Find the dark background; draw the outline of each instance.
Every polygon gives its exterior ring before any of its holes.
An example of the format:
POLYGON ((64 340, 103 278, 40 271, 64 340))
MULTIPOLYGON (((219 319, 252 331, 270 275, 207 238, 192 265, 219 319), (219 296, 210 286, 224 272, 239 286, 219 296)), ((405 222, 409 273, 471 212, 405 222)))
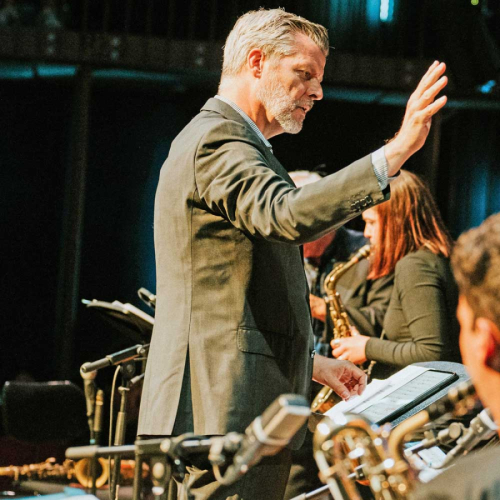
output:
MULTIPOLYGON (((94 360, 131 345, 131 340, 80 304, 81 298, 130 302, 151 313, 136 295, 141 286, 155 292, 153 233, 154 195, 159 172, 174 137, 217 89, 217 74, 195 70, 160 72, 113 62, 114 76, 106 78, 107 65, 77 58, 57 65, 42 58, 16 57, 15 48, 0 57, 0 181, 2 270, 0 384, 27 374, 35 380, 70 379, 81 385, 78 369, 83 362, 94 360), (80 138, 71 127, 79 111, 77 76, 80 67, 91 68, 86 176, 82 194, 80 253, 76 263, 79 274, 73 282, 77 290, 70 293, 62 271, 65 245, 72 236, 63 220, 75 196, 67 177, 74 167, 71 149, 80 138), (75 312, 68 311, 65 294, 73 301, 75 312), (50 71, 41 73, 45 62, 50 71)), ((311 169, 323 163, 327 172, 333 172, 378 148, 398 130, 410 88, 415 86, 417 76, 408 61, 424 67, 438 57, 448 63, 450 105, 442 111, 428 144, 405 167, 427 177, 453 238, 500 209, 500 181, 499 2, 450 0, 432 1, 392 1, 393 21, 380 22, 380 0, 284 1, 279 5, 329 26, 332 51, 328 63, 331 82, 325 81, 326 98, 308 115, 303 132, 296 136, 278 136, 272 142, 276 156, 288 170, 311 169), (342 56, 348 54, 359 59, 349 79, 334 81, 336 71, 343 72, 342 56), (407 70, 410 76, 395 81, 393 68, 407 70), (395 93, 393 101, 375 98, 379 94, 395 93), (487 94, 479 90, 487 81, 493 81, 487 94)), ((219 48, 238 15, 254 7, 277 7, 279 2, 191 1, 178 2, 55 2, 62 26, 59 32, 112 33, 190 41, 213 41, 219 48), (87 7, 87 25, 82 19, 87 7)), ((0 29, 0 37, 16 37, 21 30, 48 29, 40 25, 39 12, 46 2, 33 2, 21 21, 0 29)), ((105 386, 110 374, 100 372, 98 380, 105 386)), ((358 220, 351 225, 363 229, 358 220)))

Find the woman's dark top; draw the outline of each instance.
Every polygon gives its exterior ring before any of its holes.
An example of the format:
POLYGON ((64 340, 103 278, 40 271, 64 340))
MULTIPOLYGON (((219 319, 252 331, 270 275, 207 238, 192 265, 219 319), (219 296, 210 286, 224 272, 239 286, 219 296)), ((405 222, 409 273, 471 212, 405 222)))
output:
POLYGON ((458 299, 458 290, 451 271, 449 260, 441 255, 437 255, 425 248, 407 255, 396 264, 394 286, 388 309, 383 323, 385 339, 370 338, 366 345, 366 355, 369 360, 377 360, 373 373, 373 378, 384 378, 404 367, 412 363, 428 361, 460 361, 458 342, 459 326, 455 315, 458 299))

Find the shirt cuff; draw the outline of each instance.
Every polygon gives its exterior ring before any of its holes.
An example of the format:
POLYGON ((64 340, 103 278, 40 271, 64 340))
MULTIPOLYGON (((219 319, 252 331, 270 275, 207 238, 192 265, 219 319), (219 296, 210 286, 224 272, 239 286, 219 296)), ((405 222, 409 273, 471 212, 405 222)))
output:
POLYGON ((388 177, 388 165, 387 160, 385 154, 385 148, 384 146, 371 154, 371 160, 375 175, 377 179, 380 189, 383 191, 387 186, 395 177, 388 177))

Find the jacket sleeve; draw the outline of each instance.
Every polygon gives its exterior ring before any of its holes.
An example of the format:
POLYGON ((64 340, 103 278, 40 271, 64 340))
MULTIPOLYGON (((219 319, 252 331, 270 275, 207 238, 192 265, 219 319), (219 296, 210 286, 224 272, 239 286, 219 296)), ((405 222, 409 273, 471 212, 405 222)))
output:
POLYGON ((381 191, 374 173, 369 155, 337 173, 301 188, 296 188, 273 169, 263 150, 248 134, 243 125, 227 120, 216 125, 202 138, 196 151, 195 166, 196 186, 201 202, 206 204, 206 209, 220 215, 249 236, 279 242, 298 244, 313 240, 360 214, 363 208, 368 208, 389 198, 387 191, 381 191))
POLYGON ((363 299, 362 304, 351 305, 351 302, 358 302, 354 299, 346 303, 345 306, 351 324, 356 327, 362 335, 366 335, 372 337, 379 337, 382 331, 384 318, 389 305, 394 282, 394 273, 372 281, 369 291, 363 299))
MULTIPOLYGON (((421 255, 411 254, 401 260, 396 267, 394 294, 398 294, 405 320, 410 332, 411 341, 401 342, 373 338, 368 341, 366 347, 366 354, 368 359, 398 366, 405 366, 417 362, 440 360, 447 329, 450 327, 445 297, 445 290, 442 277, 433 263, 421 255)), ((386 324, 386 329, 391 326, 386 324)))

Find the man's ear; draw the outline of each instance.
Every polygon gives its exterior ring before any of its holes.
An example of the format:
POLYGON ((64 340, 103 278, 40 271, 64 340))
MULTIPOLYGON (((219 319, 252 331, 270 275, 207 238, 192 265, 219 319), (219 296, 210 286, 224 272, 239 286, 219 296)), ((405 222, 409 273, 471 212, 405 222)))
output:
POLYGON ((480 355, 484 364, 498 372, 500 372, 500 330, 491 320, 484 318, 476 318, 475 323, 475 328, 477 332, 481 337, 480 348, 481 352, 477 354, 480 355))
POLYGON ((252 73, 256 78, 260 78, 262 73, 262 69, 263 63, 265 59, 265 56, 262 50, 257 48, 253 48, 249 53, 247 59, 247 64, 249 68, 252 73))

